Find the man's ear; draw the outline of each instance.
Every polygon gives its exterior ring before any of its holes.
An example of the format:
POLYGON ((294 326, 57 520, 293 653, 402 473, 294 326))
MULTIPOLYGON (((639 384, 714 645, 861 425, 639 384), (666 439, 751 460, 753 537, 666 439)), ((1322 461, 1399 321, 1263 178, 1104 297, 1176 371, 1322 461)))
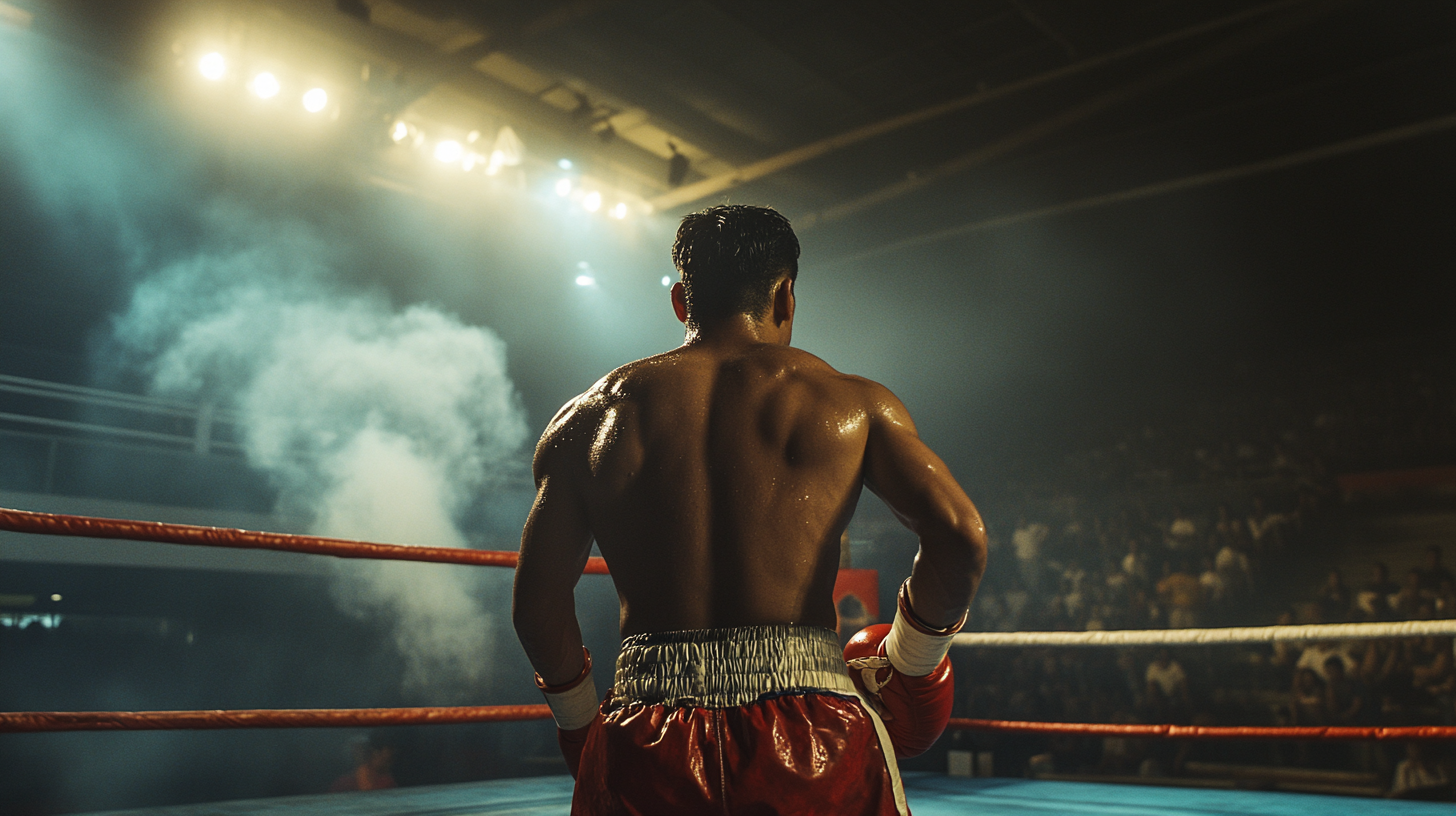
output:
POLYGON ((776 286, 773 295, 773 320, 776 326, 792 321, 796 305, 795 297, 793 292, 794 281, 785 275, 776 286))
POLYGON ((686 325, 687 319, 687 311, 684 286, 682 282, 677 282, 671 288, 670 292, 671 300, 674 312, 678 320, 686 325))

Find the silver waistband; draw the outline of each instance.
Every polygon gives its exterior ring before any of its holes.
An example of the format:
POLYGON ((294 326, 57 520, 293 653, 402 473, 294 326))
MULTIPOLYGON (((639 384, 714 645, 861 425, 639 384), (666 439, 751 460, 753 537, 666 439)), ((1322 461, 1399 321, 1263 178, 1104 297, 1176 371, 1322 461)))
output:
POLYGON ((768 695, 800 691, 824 691, 848 695, 855 695, 835 632, 821 627, 796 625, 774 625, 679 631, 630 636, 624 640, 617 664, 611 696, 619 705, 636 703, 715 708, 744 705, 768 695))

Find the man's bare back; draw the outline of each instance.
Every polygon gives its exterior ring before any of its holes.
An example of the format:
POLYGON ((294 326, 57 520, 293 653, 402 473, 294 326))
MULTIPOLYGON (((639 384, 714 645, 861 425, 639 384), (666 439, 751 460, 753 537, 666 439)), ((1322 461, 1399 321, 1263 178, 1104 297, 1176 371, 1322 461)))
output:
POLYGON ((620 600, 622 634, 776 623, 804 623, 833 628, 836 620, 831 595, 839 559, 839 541, 858 500, 871 425, 884 419, 887 391, 864 379, 842 375, 811 354, 781 345, 701 342, 634 363, 613 372, 561 411, 546 432, 554 476, 574 481, 584 499, 589 526, 611 567, 620 600))
POLYGON ((921 442, 904 407, 889 390, 872 381, 839 373, 815 356, 789 347, 793 309, 792 286, 785 286, 778 311, 790 316, 778 326, 739 319, 692 338, 683 347, 621 367, 565 406, 549 424, 536 453, 537 500, 524 532, 517 586, 518 631, 534 665, 548 681, 570 678, 581 666, 579 628, 570 591, 595 538, 609 565, 620 600, 622 634, 792 622, 834 628, 832 597, 840 536, 853 514, 862 486, 869 486, 922 539, 911 591, 925 619, 949 624, 960 616, 974 591, 984 558, 984 533, 978 513, 937 456, 921 442), (523 597, 535 608, 522 614, 523 597))

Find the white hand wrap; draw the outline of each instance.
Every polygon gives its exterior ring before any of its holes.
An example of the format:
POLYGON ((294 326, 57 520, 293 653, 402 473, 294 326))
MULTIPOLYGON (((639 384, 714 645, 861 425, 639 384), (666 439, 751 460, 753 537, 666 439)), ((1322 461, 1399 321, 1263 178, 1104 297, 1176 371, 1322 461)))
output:
POLYGON ((905 676, 920 677, 928 675, 936 669, 947 654, 955 634, 962 628, 966 619, 965 615, 953 626, 940 630, 933 629, 916 617, 909 604, 908 579, 901 587, 898 597, 897 611, 890 631, 885 640, 885 652, 893 668, 905 676))
POLYGON ((535 678, 536 684, 541 691, 559 729, 565 731, 572 731, 588 726, 596 717, 600 704, 592 673, 592 664, 590 652, 583 647, 584 665, 580 674, 570 682, 559 686, 548 686, 538 673, 535 678))
POLYGON ((600 702, 592 675, 588 673, 585 678, 569 690, 560 693, 542 692, 546 702, 550 708, 558 728, 567 731, 575 730, 589 725, 597 714, 600 702))
POLYGON ((897 611, 891 630, 885 641, 886 654, 892 666, 903 675, 916 677, 928 675, 937 667, 947 654, 952 642, 952 637, 932 635, 921 632, 906 620, 902 611, 897 611))

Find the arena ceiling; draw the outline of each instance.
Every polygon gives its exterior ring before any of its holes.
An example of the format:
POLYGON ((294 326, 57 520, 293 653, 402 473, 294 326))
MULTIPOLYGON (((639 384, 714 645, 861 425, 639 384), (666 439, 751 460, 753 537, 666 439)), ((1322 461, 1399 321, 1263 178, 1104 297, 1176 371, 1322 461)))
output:
POLYGON ((252 0, 224 4, 121 2, 99 14, 91 4, 70 4, 72 22, 109 32, 138 31, 125 39, 133 62, 154 60, 160 28, 182 55, 223 34, 236 47, 291 48, 342 76, 368 65, 359 91, 378 127, 411 115, 461 131, 509 123, 538 163, 571 156, 578 168, 659 211, 678 212, 725 199, 774 202, 806 229, 859 216, 886 223, 882 238, 994 216, 999 202, 977 201, 978 177, 1010 166, 1050 188, 1037 205, 1266 159, 1451 114, 1456 7, 1439 0, 1387 3, 1362 0, 992 0, 905 3, 661 1, 471 2, 464 0, 252 0), (678 185, 668 183, 675 151, 688 162, 678 185), (920 205, 933 199, 936 211, 927 218, 920 205))

